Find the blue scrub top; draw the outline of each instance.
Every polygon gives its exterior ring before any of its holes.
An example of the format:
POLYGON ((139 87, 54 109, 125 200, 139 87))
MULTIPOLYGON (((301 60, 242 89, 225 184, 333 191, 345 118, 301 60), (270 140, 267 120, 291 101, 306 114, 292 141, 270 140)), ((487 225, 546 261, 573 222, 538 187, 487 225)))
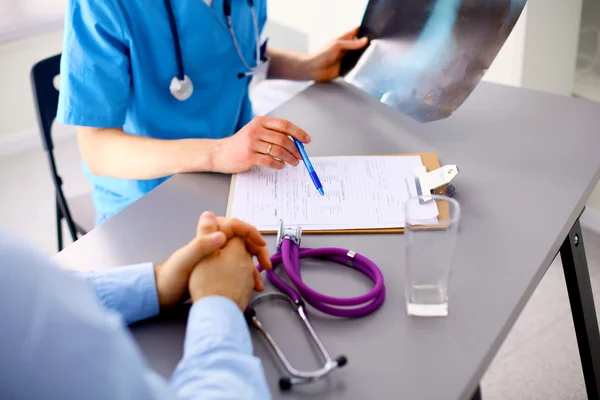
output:
MULTIPOLYGON (((230 136, 254 117, 248 94, 249 78, 238 79, 237 74, 246 70, 238 56, 228 29, 223 11, 223 0, 214 0, 211 7, 202 0, 171 0, 179 35, 185 72, 194 83, 194 94, 185 102, 178 101, 171 95, 169 87, 172 79, 177 73, 176 57, 167 14, 163 0, 68 0, 61 68, 61 85, 57 120, 64 124, 105 128, 122 128, 126 133, 161 139, 212 138, 216 139, 230 136)), ((93 197, 97 212, 101 215, 112 215, 138 199, 168 178, 148 180, 128 180, 92 175, 84 163, 84 171, 94 185, 93 197)), ((232 0, 232 20, 237 39, 245 59, 255 65, 255 36, 251 13, 247 0, 232 0)), ((266 21, 266 0, 254 0, 261 33, 266 21)))

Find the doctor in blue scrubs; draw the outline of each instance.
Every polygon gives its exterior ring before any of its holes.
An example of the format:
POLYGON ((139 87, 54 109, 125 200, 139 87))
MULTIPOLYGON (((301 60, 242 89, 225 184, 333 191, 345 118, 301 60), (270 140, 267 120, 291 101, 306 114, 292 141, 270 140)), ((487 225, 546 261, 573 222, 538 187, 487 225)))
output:
POLYGON ((77 126, 79 146, 84 162, 84 170, 93 184, 93 197, 97 213, 97 224, 102 222, 132 203, 174 174, 206 171, 224 173, 239 173, 258 165, 281 170, 286 164, 297 166, 301 158, 289 135, 305 143, 311 142, 309 135, 291 122, 276 118, 254 117, 248 94, 249 84, 255 74, 278 79, 327 81, 339 76, 340 62, 346 51, 365 47, 367 38, 356 39, 356 28, 333 41, 321 51, 310 55, 278 50, 259 41, 267 16, 266 0, 68 0, 61 70, 61 87, 57 120, 62 123, 77 126))

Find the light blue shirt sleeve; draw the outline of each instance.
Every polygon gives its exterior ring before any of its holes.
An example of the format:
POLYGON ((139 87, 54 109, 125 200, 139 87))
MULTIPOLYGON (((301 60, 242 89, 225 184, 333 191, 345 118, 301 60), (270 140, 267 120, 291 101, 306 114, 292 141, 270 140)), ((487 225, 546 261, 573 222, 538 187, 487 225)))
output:
POLYGON ((138 321, 157 316, 159 312, 159 304, 155 278, 154 267, 151 262, 137 265, 126 266, 105 270, 77 274, 93 286, 98 299, 105 308, 117 312, 128 325, 138 321))
POLYGON ((64 124, 96 127, 101 128, 120 128, 124 124, 131 92, 131 81, 128 36, 123 20, 123 11, 118 3, 113 0, 67 0, 67 6, 64 29, 63 50, 61 60, 61 72, 59 101, 57 115, 57 120, 64 124))
POLYGON ((228 299, 216 297, 202 299, 192 306, 189 317, 183 357, 169 383, 147 366, 140 350, 124 323, 155 315, 157 310, 156 290, 152 268, 145 264, 97 273, 84 274, 83 278, 57 268, 45 258, 15 239, 0 233, 0 374, 0 392, 3 399, 28 398, 85 399, 229 399, 269 399, 270 395, 260 360, 253 356, 249 333, 242 312, 228 299))
POLYGON ((211 297, 195 303, 191 308, 184 345, 184 356, 172 376, 171 387, 184 399, 196 399, 197 393, 231 393, 231 399, 261 399, 270 398, 269 390, 263 374, 256 372, 263 369, 259 359, 252 357, 253 347, 244 316, 236 305, 227 299, 218 297, 211 297), (221 353, 216 358, 216 348, 221 353), (210 375, 215 375, 211 380, 210 375), (241 379, 235 377, 246 377, 241 379))

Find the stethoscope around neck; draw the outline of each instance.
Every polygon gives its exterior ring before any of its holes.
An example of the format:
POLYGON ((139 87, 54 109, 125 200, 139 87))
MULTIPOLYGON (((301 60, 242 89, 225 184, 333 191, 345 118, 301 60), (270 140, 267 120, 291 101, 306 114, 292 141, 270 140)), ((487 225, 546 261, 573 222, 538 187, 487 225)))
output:
MULTIPOLYGON (((193 93, 194 89, 192 80, 185 74, 180 41, 174 14, 172 7, 171 0, 164 0, 174 45, 174 50, 177 66, 177 74, 172 80, 170 86, 171 93, 175 99, 182 101, 187 100, 193 93)), ((237 74, 238 78, 243 78, 254 74, 260 62, 260 39, 257 18, 253 0, 247 0, 251 12, 255 36, 256 60, 256 66, 252 67, 246 60, 241 50, 234 31, 231 15, 231 0, 223 0, 223 7, 224 13, 230 34, 239 57, 246 70, 237 74)))

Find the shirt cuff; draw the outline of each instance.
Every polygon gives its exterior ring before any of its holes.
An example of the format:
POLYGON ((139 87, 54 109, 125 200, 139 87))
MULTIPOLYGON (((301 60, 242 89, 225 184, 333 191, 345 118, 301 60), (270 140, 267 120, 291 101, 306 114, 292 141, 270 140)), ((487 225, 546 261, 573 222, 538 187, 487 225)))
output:
POLYGON ((94 285, 98 299, 107 308, 115 311, 122 315, 127 324, 129 324, 158 315, 160 310, 154 270, 154 265, 150 263, 144 263, 97 271, 89 273, 85 276, 86 280, 94 285))
POLYGON ((253 355, 253 347, 248 327, 244 315, 236 304, 231 300, 224 297, 210 296, 197 301, 193 305, 188 316, 187 331, 184 344, 184 356, 218 347, 226 347, 248 355, 253 355))

